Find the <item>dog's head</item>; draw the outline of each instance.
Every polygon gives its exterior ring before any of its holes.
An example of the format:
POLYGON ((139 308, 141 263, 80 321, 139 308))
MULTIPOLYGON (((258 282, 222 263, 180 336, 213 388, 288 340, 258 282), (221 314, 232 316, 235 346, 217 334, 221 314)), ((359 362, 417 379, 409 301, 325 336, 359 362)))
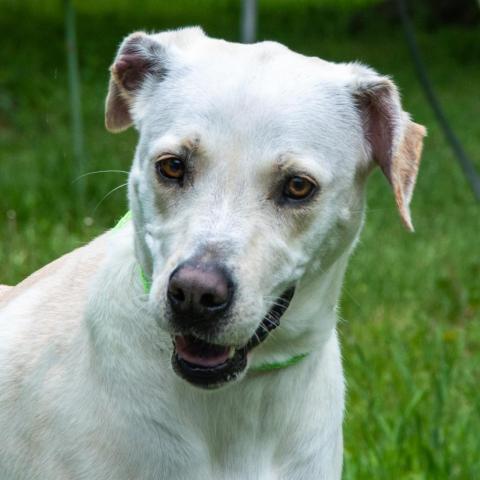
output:
POLYGON ((173 365, 176 372, 195 385, 213 387, 238 377, 246 368, 251 351, 276 327, 298 288, 292 305, 296 314, 282 320, 282 326, 294 343, 314 333, 321 308, 333 311, 339 292, 325 290, 319 306, 313 289, 321 278, 339 287, 346 259, 362 225, 364 184, 371 167, 379 165, 390 183, 404 224, 412 230, 409 208, 425 131, 402 111, 396 86, 388 79, 359 64, 335 64, 298 54, 272 41, 247 46, 209 38, 198 28, 192 28, 156 34, 134 33, 123 41, 111 70, 110 86, 106 104, 106 125, 110 131, 121 131, 134 124, 140 135, 129 182, 129 196, 135 227, 136 254, 143 268, 153 280, 148 302, 159 323, 174 339, 173 365), (341 264, 340 273, 335 272, 335 264, 341 264))

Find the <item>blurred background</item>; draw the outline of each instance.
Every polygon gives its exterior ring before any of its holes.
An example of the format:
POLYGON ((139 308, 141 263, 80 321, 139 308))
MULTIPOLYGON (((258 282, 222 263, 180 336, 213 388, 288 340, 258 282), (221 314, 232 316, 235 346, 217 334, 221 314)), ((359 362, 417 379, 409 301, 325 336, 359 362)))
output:
MULTIPOLYGON (((434 117, 417 79, 396 5, 382 0, 258 0, 256 39, 277 40, 300 52, 334 61, 359 60, 394 78, 401 90, 405 109, 429 131, 412 208, 416 234, 408 234, 401 225, 388 184, 377 170, 369 181, 367 220, 362 239, 350 264, 342 299, 340 330, 349 389, 345 427, 345 479, 480 479, 480 205, 434 117)), ((238 42, 241 38, 242 1, 238 0, 183 0, 169 1, 87 0, 68 2, 57 0, 0 0, 1 62, 0 79, 0 283, 15 284, 39 267, 110 228, 127 209, 125 183, 136 140, 135 130, 115 135, 105 132, 103 111, 108 79, 108 69, 120 40, 128 33, 142 28, 150 31, 199 24, 211 35, 238 42), (78 77, 69 75, 69 66, 75 72, 73 29, 76 25, 78 77), (81 123, 71 115, 78 106, 81 123)), ((480 166, 480 7, 476 0, 415 0, 408 9, 424 64, 449 123, 478 171, 480 166)))

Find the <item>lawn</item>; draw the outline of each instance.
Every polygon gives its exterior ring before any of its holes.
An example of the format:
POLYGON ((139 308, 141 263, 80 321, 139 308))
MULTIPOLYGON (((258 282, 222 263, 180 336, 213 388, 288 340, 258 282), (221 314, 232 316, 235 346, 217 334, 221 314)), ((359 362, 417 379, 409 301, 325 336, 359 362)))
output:
MULTIPOLYGON (((340 329, 348 387, 348 400, 345 427, 345 480, 370 479, 480 479, 480 210, 418 87, 398 22, 356 15, 345 0, 337 10, 334 2, 296 2, 264 0, 260 13, 259 37, 278 40, 301 52, 337 61, 360 60, 393 77, 402 91, 405 108, 429 130, 412 210, 416 234, 404 232, 385 179, 376 171, 369 182, 369 213, 361 241, 350 265, 342 297, 340 329)), ((128 170, 135 142, 135 131, 112 136, 103 127, 103 107, 110 63, 119 40, 130 31, 141 29, 162 29, 198 23, 210 34, 238 40, 238 2, 223 0, 164 2, 147 1, 143 10, 129 6, 129 2, 78 2, 78 33, 87 159, 86 169, 79 171, 73 156, 61 2, 19 2, 0 0, 3 62, 0 77, 0 283, 14 283, 61 254, 85 243, 114 223, 126 209, 125 188, 112 191, 127 180, 122 172, 99 173, 77 178, 88 171, 128 170), (86 192, 84 201, 78 194, 82 181, 86 192)), ((419 40, 432 79, 454 129, 480 170, 480 46, 478 29, 432 28, 420 30, 419 40)))

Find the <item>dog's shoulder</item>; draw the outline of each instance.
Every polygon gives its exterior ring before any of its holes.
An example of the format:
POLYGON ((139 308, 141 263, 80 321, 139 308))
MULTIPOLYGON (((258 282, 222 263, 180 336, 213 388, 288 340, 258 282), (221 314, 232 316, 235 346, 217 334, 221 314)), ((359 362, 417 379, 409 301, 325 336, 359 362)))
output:
POLYGON ((5 355, 11 360, 13 356, 17 358, 22 355, 26 358, 31 358, 34 352, 42 352, 49 344, 65 345, 80 327, 92 279, 100 268, 108 253, 108 233, 95 239, 91 242, 59 258, 35 272, 17 285, 8 289, 0 299, 0 359, 5 355))
POLYGON ((0 285, 0 304, 2 301, 2 297, 6 295, 13 287, 6 285, 0 285))
MULTIPOLYGON (((62 450, 62 440, 56 439, 55 429, 70 430, 59 412, 74 411, 78 414, 88 410, 88 401, 81 395, 86 383, 83 359, 88 358, 89 350, 89 338, 85 319, 87 306, 101 271, 112 258, 120 255, 117 250, 126 251, 132 235, 127 226, 119 231, 110 231, 79 248, 63 256, 34 273, 16 286, 9 288, 0 301, 0 405, 0 429, 5 435, 5 442, 0 442, 0 478, 34 478, 32 473, 36 468, 45 472, 55 471, 59 465, 53 452, 62 450), (78 398, 83 398, 81 408, 78 398)), ((74 439, 81 433, 73 429, 70 433, 74 439)), ((52 475, 47 478, 64 478, 52 475)), ((129 255, 124 254, 122 261, 129 255)))
POLYGON ((105 256, 106 250, 106 240, 108 232, 96 238, 88 244, 78 248, 66 254, 46 265, 32 274, 15 286, 0 286, 0 311, 8 306, 11 302, 21 302, 22 299, 27 297, 32 293, 39 294, 43 293, 47 297, 51 296, 54 297, 64 295, 65 289, 79 287, 81 283, 91 276, 98 267, 101 259, 105 256), (58 288, 49 288, 49 285, 56 285, 58 288))

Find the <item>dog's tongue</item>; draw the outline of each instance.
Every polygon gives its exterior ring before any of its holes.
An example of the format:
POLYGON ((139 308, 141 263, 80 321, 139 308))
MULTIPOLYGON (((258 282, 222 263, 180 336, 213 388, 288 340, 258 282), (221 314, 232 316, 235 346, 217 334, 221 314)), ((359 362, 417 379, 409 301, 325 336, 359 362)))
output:
POLYGON ((190 335, 183 336, 175 336, 175 346, 177 354, 180 358, 194 365, 207 368, 215 367, 224 363, 228 360, 230 351, 229 347, 222 346, 211 344, 190 335))

